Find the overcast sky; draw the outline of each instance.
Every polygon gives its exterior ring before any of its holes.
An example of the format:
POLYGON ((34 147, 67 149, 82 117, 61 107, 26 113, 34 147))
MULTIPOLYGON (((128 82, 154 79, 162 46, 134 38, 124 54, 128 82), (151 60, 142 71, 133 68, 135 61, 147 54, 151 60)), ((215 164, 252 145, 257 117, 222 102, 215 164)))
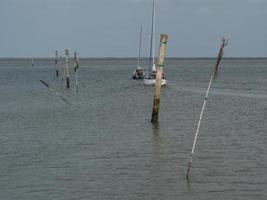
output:
MULTIPOLYGON (((151 24, 152 0, 0 0, 0 57, 42 57, 53 56, 56 48, 63 56, 64 49, 69 48, 71 53, 76 50, 83 57, 134 57, 138 55, 139 26, 143 26, 142 56, 149 56, 149 48, 151 24)), ((158 48, 159 35, 166 32, 169 36, 167 50, 167 56, 178 57, 211 57, 216 56, 220 41, 223 36, 229 38, 229 44, 225 50, 225 57, 267 57, 267 0, 156 0, 156 52, 158 48)))

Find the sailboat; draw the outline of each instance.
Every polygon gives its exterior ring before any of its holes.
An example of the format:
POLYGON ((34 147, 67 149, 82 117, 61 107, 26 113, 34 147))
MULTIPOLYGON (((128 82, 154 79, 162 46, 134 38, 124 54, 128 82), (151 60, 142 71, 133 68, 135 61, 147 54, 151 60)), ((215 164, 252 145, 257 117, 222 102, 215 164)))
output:
POLYGON ((142 36, 142 25, 140 29, 139 44, 139 49, 138 58, 137 67, 134 71, 132 77, 134 79, 143 79, 145 75, 144 67, 143 69, 140 65, 141 46, 142 36))
MULTIPOLYGON (((148 75, 144 77, 144 85, 152 85, 154 86, 156 82, 156 71, 154 51, 155 47, 154 43, 155 43, 154 35, 155 29, 155 0, 153 0, 152 20, 151 38, 150 52, 149 71, 150 71, 148 75)), ((162 76, 161 85, 166 85, 167 82, 164 73, 162 73, 162 76)))

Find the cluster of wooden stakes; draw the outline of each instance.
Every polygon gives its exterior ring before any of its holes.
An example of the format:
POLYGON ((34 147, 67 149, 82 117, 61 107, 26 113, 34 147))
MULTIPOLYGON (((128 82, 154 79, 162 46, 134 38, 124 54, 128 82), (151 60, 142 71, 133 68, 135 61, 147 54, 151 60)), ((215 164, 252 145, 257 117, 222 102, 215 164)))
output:
MULTIPOLYGON (((67 49, 65 49, 65 59, 64 72, 63 77, 66 82, 66 87, 69 88, 70 88, 70 79, 69 60, 69 50, 67 49)), ((79 58, 76 52, 74 52, 74 63, 75 79, 75 83, 76 93, 78 93, 78 77, 79 67, 80 65, 79 58)), ((46 82, 44 80, 40 80, 40 82, 44 84, 49 90, 53 92, 59 97, 66 103, 71 106, 70 102, 61 95, 52 87, 46 82)), ((59 63, 58 50, 56 50, 55 53, 55 58, 54 62, 55 66, 55 77, 58 78, 59 78, 59 63)), ((32 67, 33 65, 33 60, 32 62, 32 67)))
MULTIPOLYGON (((165 62, 165 55, 168 36, 167 34, 161 34, 160 39, 159 55, 156 67, 157 68, 155 88, 154 89, 153 105, 152 110, 151 123, 156 124, 158 123, 160 103, 160 99, 161 83, 162 75, 165 62)), ((195 134, 192 150, 188 162, 187 168, 187 172, 186 176, 188 181, 190 178, 192 163, 195 150, 196 143, 203 115, 208 97, 212 82, 216 79, 218 72, 219 65, 223 56, 223 48, 227 45, 228 41, 224 38, 222 39, 214 68, 207 88, 199 118, 195 134)), ((66 87, 69 88, 70 86, 69 59, 69 53, 68 49, 65 49, 65 59, 64 78, 66 81, 66 87)), ((79 63, 79 59, 76 52, 74 54, 74 59, 75 81, 76 90, 78 93, 78 79, 79 63)), ((44 81, 40 80, 43 84, 47 87, 69 105, 71 104, 62 96, 51 87, 44 81)), ((58 52, 57 49, 55 52, 55 69, 56 77, 59 78, 58 52)))
MULTIPOLYGON (((66 87, 69 88, 70 88, 70 80, 69 63, 69 50, 67 49, 65 49, 65 61, 64 74, 63 76, 66 81, 66 87)), ((76 91, 78 91, 78 80, 79 62, 79 57, 78 57, 76 52, 74 52, 74 65, 75 77, 75 81, 76 91)), ((55 70, 56 76, 57 78, 59 77, 59 73, 58 56, 58 52, 56 49, 55 54, 55 70)))

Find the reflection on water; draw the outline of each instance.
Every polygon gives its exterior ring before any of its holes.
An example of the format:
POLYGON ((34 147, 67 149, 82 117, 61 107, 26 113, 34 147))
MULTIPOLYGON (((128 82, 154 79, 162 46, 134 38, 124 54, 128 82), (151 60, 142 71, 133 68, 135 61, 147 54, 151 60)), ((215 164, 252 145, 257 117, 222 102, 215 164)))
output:
POLYGON ((149 186, 150 194, 151 198, 155 198, 156 199, 160 197, 160 192, 158 192, 162 190, 162 184, 164 184, 164 176, 162 173, 162 167, 163 167, 162 163, 163 157, 161 149, 161 142, 160 127, 158 123, 153 123, 152 125, 151 123, 152 133, 152 154, 150 168, 149 182, 149 186))
POLYGON ((153 158, 155 159, 159 159, 160 157, 160 141, 161 143, 160 139, 161 141, 160 134, 160 125, 157 123, 152 123, 152 130, 153 136, 152 134, 153 138, 151 139, 153 139, 152 143, 153 153, 153 158))

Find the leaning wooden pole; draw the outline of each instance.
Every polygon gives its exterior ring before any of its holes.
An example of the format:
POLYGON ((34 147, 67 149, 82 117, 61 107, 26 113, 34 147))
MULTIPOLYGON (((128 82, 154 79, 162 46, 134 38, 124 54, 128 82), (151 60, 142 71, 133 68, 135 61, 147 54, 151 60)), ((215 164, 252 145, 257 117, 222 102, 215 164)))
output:
POLYGON ((160 94, 162 77, 164 64, 165 62, 165 54, 167 42, 168 36, 167 34, 161 34, 160 39, 160 43, 159 56, 157 64, 157 68, 156 79, 154 95, 153 102, 152 114, 151 123, 158 123, 159 110, 160 104, 160 94))
POLYGON ((55 66, 56 78, 60 77, 59 76, 58 63, 58 50, 56 50, 55 53, 55 66))
POLYGON ((39 81, 44 84, 49 90, 53 92, 64 101, 69 105, 71 105, 63 96, 58 93, 55 89, 48 85, 49 84, 42 80, 39 81))
POLYGON ((226 46, 227 42, 225 38, 223 38, 221 43, 215 66, 214 65, 214 69, 207 88, 203 103, 202 108, 201 110, 199 119, 196 130, 194 140, 192 149, 188 163, 187 170, 187 174, 186 176, 188 181, 190 177, 190 175, 192 164, 193 158, 195 150, 196 143, 200 127, 203 115, 208 97, 209 93, 213 80, 217 77, 218 69, 219 65, 223 55, 223 48, 226 46))
POLYGON ((65 49, 65 69, 66 81, 66 85, 68 89, 70 86, 70 81, 69 66, 69 53, 68 49, 65 49))

